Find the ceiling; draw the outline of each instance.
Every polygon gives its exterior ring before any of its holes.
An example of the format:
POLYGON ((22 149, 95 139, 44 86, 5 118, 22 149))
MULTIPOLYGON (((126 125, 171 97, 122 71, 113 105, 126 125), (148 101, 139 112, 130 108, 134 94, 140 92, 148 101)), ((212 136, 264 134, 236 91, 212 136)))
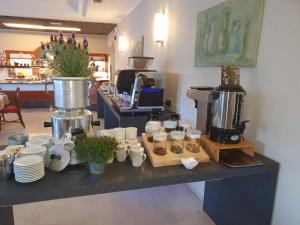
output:
POLYGON ((110 24, 102 28, 96 27, 90 29, 99 29, 104 31, 98 32, 104 35, 109 26, 110 32, 118 22, 130 12, 134 8, 143 0, 101 0, 77 0, 8 0, 0 0, 0 23, 1 21, 0 29, 5 29, 7 28, 2 26, 3 18, 9 18, 7 16, 26 18, 31 18, 31 22, 33 18, 43 19, 48 19, 55 20, 59 22, 63 21, 75 21, 88 22, 101 23, 103 27, 106 23, 110 24), (102 3, 94 3, 99 1, 102 3))
MULTIPOLYGON (((34 25, 48 26, 65 27, 79 28, 82 30, 80 31, 74 31, 77 33, 82 34, 105 35, 109 34, 116 26, 116 24, 110 23, 105 23, 85 22, 73 21, 55 20, 39 18, 40 19, 32 18, 22 17, 0 16, 0 29, 23 30, 24 28, 14 28, 7 27, 3 24, 6 23, 27 24, 34 25)), ((59 29, 55 30, 51 30, 45 29, 44 32, 53 32, 60 31, 59 29)), ((33 31, 41 31, 35 29, 25 28, 25 31, 26 30, 33 31)))

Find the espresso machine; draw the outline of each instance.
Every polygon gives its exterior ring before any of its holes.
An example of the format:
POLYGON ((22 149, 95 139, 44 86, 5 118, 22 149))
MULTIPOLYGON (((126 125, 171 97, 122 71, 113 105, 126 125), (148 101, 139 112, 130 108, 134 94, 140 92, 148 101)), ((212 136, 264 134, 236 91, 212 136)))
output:
POLYGON ((164 108, 164 78, 163 74, 153 71, 124 70, 121 70, 118 75, 118 81, 117 79, 116 89, 118 93, 119 98, 114 98, 112 99, 115 104, 120 112, 141 112, 162 111, 164 108))
POLYGON ((187 92, 188 97, 195 100, 195 106, 197 109, 197 129, 201 130, 203 134, 208 134, 210 140, 216 142, 224 144, 236 144, 240 142, 248 121, 243 120, 243 106, 246 93, 239 83, 239 71, 234 70, 230 67, 224 67, 222 70, 222 77, 221 84, 218 88, 210 87, 191 87, 187 92))

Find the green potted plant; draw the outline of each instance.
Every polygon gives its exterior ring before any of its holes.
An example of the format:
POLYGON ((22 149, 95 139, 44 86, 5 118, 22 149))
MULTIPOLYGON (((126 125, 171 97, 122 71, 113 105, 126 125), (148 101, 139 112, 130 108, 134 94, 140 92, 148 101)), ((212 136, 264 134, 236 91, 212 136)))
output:
POLYGON ((75 148, 76 151, 79 157, 83 160, 88 162, 90 171, 93 174, 102 174, 104 171, 104 167, 107 161, 113 157, 116 150, 117 150, 118 144, 118 143, 115 138, 108 137, 102 136, 104 137, 88 137, 81 140, 76 143, 75 148))
POLYGON ((82 45, 76 41, 74 32, 65 42, 62 32, 57 36, 51 34, 49 43, 45 45, 42 41, 40 56, 48 61, 50 67, 55 75, 52 79, 54 87, 54 94, 55 106, 59 108, 69 109, 84 108, 88 105, 88 80, 92 74, 93 68, 89 66, 88 43, 87 39, 85 37, 82 45))

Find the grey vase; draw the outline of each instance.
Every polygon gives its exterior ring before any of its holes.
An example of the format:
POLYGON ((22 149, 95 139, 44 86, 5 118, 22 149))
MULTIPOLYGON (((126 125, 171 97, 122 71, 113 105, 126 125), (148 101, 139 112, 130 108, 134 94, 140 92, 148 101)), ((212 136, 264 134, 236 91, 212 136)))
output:
POLYGON ((103 174, 104 170, 104 164, 96 163, 94 162, 93 162, 89 163, 89 165, 90 173, 93 174, 98 175, 103 174))

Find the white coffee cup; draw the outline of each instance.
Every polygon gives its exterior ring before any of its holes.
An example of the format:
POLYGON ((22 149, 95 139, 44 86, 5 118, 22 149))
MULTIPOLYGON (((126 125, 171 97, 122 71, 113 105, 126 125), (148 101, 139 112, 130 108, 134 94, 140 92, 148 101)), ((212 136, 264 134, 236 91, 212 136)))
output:
POLYGON ((133 152, 136 151, 140 151, 144 152, 144 148, 142 147, 141 143, 137 142, 137 143, 130 145, 129 146, 129 152, 130 150, 129 155, 131 160, 132 158, 133 152))
POLYGON ((120 142, 120 143, 125 141, 126 134, 125 129, 126 128, 115 128, 111 130, 113 131, 112 132, 115 139, 119 142, 120 142))
POLYGON ((123 150, 118 150, 117 153, 117 160, 118 162, 122 162, 126 161, 126 159, 129 154, 129 150, 127 149, 123 150))
POLYGON ((98 130, 97 133, 98 138, 99 137, 104 137, 102 136, 109 137, 114 137, 114 136, 111 129, 106 129, 104 130, 98 130))
POLYGON ((114 160, 117 156, 117 151, 115 151, 113 156, 112 157, 112 158, 107 161, 107 164, 109 164, 113 163, 114 160))
POLYGON ((141 143, 137 142, 130 144, 129 145, 129 149, 135 150, 139 150, 141 147, 141 143))
POLYGON ((132 166, 135 167, 140 167, 147 157, 145 153, 140 153, 140 152, 138 153, 133 155, 132 162, 132 166))
POLYGON ((126 140, 131 141, 136 140, 137 138, 137 128, 135 127, 128 127, 124 130, 126 130, 126 140))
POLYGON ((120 143, 122 144, 119 144, 118 149, 116 153, 117 161, 122 162, 124 162, 129 154, 128 144, 124 143, 120 143))
POLYGON ((128 145, 132 145, 135 144, 139 142, 138 139, 134 139, 136 140, 126 140, 126 142, 128 145))

